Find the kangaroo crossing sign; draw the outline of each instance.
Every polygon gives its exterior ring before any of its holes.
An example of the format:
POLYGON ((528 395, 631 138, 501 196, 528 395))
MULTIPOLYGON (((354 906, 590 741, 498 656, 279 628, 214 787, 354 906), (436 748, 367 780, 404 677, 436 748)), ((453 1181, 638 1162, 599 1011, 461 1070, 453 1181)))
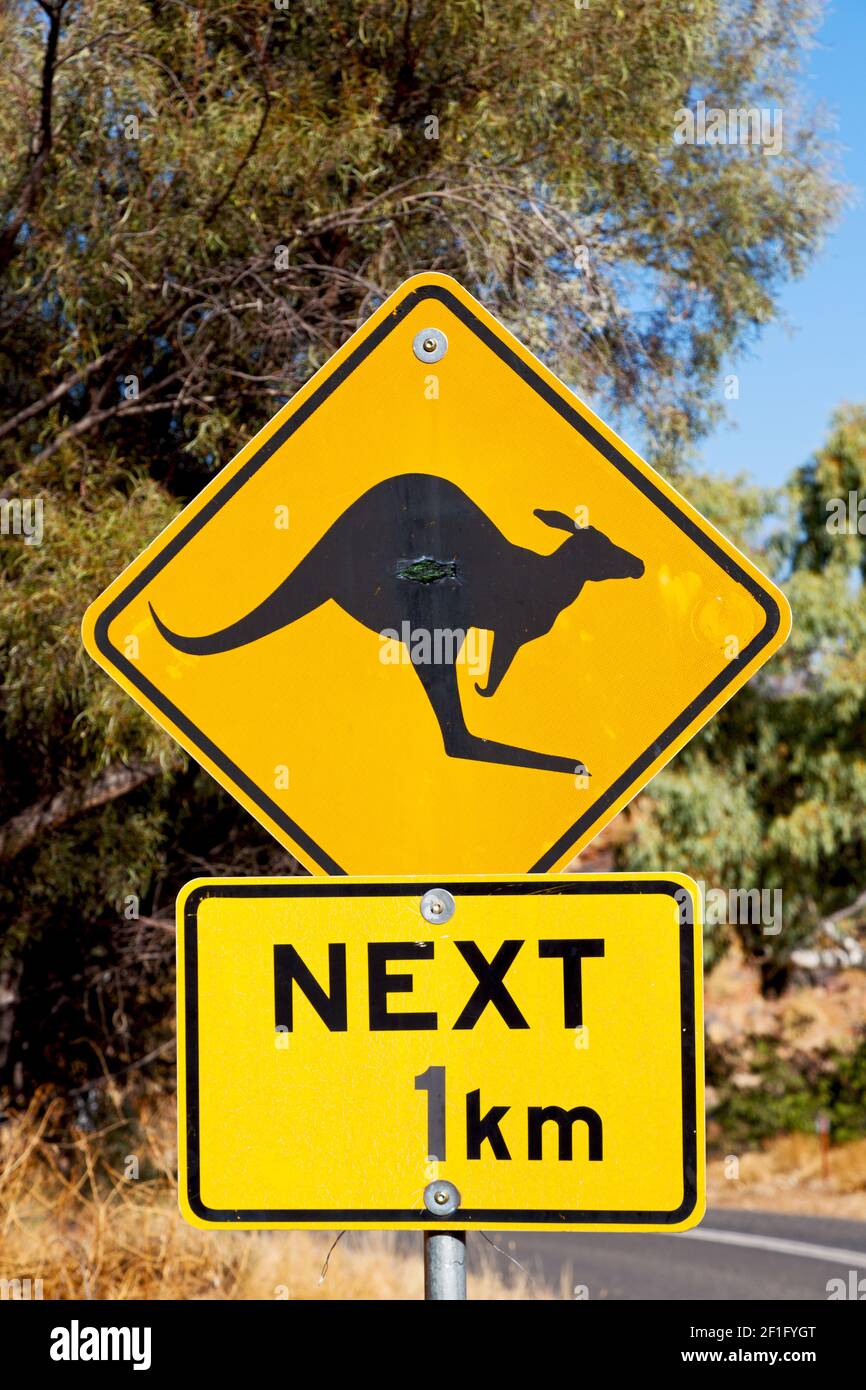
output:
POLYGON ((681 874, 396 880, 315 878, 199 880, 187 886, 178 902, 180 1207, 199 1226, 387 1228, 683 1230, 699 1222, 704 1204, 699 898, 695 884, 681 874))
POLYGON ((110 587, 85 615, 84 640, 92 656, 309 869, 329 874, 562 868, 782 644, 791 622, 782 593, 452 279, 426 274, 406 282, 110 587))

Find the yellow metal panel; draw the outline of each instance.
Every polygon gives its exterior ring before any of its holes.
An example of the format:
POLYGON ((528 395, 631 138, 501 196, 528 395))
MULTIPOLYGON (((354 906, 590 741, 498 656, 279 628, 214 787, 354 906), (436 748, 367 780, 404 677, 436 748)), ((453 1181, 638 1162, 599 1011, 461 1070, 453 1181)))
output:
POLYGON ((695 884, 683 874, 446 879, 202 879, 187 886, 178 902, 181 1207, 195 1225, 440 1229, 423 1205, 424 1188, 436 1178, 455 1183, 462 1199, 451 1225, 479 1229, 683 1230, 699 1222, 704 1208, 703 1074, 700 904, 695 884), (331 975, 332 959, 345 960, 345 1011, 343 1021, 294 978, 290 1026, 277 1005, 275 947, 292 947, 328 1000, 340 1005, 339 968, 331 975), (428 1094, 415 1083, 431 1067, 443 1068, 445 1156, 429 1154, 428 1094), (506 942, 513 962, 500 974, 506 995, 481 990, 480 1010, 465 1012, 479 978, 506 942), (420 915, 421 895, 431 887, 447 888, 457 902, 453 918, 434 927, 420 915), (579 992, 559 956, 542 942, 580 942, 579 992), (507 1107, 498 1129, 508 1157, 471 1127, 496 1107, 507 1107), (540 1125, 541 1153, 532 1158, 532 1110, 579 1111, 572 1124, 550 1116, 540 1125), (370 962, 370 944, 391 945, 393 958, 383 967, 370 962), (392 988, 383 995, 382 969, 392 988))

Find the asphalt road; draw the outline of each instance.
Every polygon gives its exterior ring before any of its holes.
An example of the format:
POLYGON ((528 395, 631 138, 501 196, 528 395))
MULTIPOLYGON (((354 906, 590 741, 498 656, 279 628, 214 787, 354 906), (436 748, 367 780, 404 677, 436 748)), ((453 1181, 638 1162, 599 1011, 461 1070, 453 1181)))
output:
MULTIPOLYGON (((827 1301, 830 1279, 863 1280, 861 1296, 866 1296, 866 1223, 823 1218, 724 1209, 709 1211, 697 1231, 676 1235, 531 1234, 491 1233, 490 1239, 536 1278, 566 1299, 575 1297, 575 1286, 586 1286, 590 1300, 808 1300, 827 1301)), ((489 1248, 481 1235, 474 1234, 469 1241, 469 1273, 483 1248, 484 1258, 498 1261, 505 1274, 509 1262, 489 1248)))

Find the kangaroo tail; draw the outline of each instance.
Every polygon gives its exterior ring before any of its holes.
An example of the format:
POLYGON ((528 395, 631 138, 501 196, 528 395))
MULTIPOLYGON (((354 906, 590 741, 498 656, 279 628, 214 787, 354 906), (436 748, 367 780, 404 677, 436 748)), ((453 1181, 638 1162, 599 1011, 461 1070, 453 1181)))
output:
POLYGON ((226 652, 260 639, 288 625, 321 605, 331 595, 317 592, 318 586, 308 583, 314 577, 308 572, 308 562, 313 558, 314 551, 282 582, 274 592, 243 617, 216 632, 199 636, 186 636, 175 633, 164 623, 150 604, 150 611, 154 622, 162 637, 171 645, 182 652, 193 655, 208 655, 226 652))

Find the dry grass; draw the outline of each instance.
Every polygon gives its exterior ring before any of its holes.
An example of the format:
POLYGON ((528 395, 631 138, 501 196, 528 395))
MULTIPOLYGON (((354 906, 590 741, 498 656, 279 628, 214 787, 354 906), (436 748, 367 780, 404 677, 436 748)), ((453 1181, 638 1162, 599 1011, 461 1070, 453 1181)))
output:
POLYGON ((732 1167, 726 1159, 715 1160, 708 1165, 708 1193, 710 1205, 766 1210, 790 1211, 866 1221, 866 1139, 831 1148, 828 1158, 828 1173, 825 1177, 819 1137, 804 1132, 776 1137, 764 1145, 760 1151, 739 1156, 736 1179, 728 1176, 732 1167))
MULTIPOLYGON (((62 1103, 37 1099, 26 1113, 9 1118, 0 1131, 0 1278, 42 1278, 45 1299, 182 1299, 403 1300, 423 1297, 420 1241, 387 1233, 356 1233, 341 1240, 331 1256, 326 1278, 320 1273, 335 1235, 315 1232, 203 1232, 186 1225, 177 1208, 172 1104, 161 1102, 135 1124, 135 1149, 141 1177, 126 1176, 123 1148, 130 1134, 123 1119, 96 1134, 78 1131, 57 1135, 62 1103)), ((470 1296, 476 1299, 521 1299, 551 1296, 510 1265, 506 1277, 497 1266, 504 1258, 485 1246, 481 1268, 470 1276, 470 1296)))

